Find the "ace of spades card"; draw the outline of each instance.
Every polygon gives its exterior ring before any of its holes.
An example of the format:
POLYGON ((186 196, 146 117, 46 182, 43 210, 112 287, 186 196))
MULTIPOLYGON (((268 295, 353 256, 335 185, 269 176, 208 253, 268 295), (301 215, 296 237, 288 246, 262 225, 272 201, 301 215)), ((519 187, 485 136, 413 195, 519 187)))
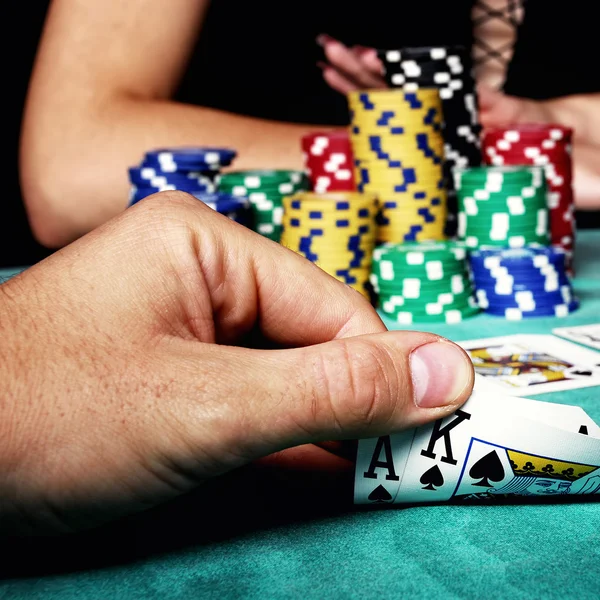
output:
POLYGON ((483 389, 475 392, 463 407, 448 417, 418 428, 387 436, 359 441, 356 470, 354 500, 356 504, 404 504, 440 502, 451 500, 489 498, 511 495, 530 496, 547 496, 553 494, 600 494, 600 428, 581 408, 495 394, 483 389))
POLYGON ((551 335, 519 334, 515 335, 456 342, 470 355, 476 374, 484 380, 484 384, 504 393, 518 396, 529 395, 600 385, 600 353, 551 335))

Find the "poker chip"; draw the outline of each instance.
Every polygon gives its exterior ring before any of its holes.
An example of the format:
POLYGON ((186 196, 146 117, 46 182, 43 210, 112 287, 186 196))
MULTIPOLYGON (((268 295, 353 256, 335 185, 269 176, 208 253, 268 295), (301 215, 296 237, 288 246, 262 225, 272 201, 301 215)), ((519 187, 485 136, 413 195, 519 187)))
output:
POLYGON ((225 166, 229 166, 237 155, 235 150, 227 148, 203 147, 182 146, 173 148, 162 148, 149 151, 145 154, 145 163, 149 166, 155 166, 164 172, 206 171, 215 170, 219 170, 225 166))
POLYGON ((550 244, 567 250, 570 254, 569 268, 572 268, 572 258, 576 235, 574 213, 573 174, 572 157, 571 153, 573 132, 571 128, 553 124, 523 124, 502 128, 496 128, 485 132, 482 142, 484 163, 495 165, 538 165, 543 171, 546 179, 549 214, 550 244))
POLYGON ((469 251, 469 259, 471 274, 478 306, 488 314, 500 316, 513 320, 539 316, 565 317, 579 307, 579 300, 575 297, 567 267, 568 253, 560 248, 531 245, 521 249, 491 248, 469 251))
POLYGON ((349 285, 370 299, 369 278, 371 271, 373 251, 376 239, 377 219, 379 208, 375 194, 352 192, 319 193, 302 191, 283 198, 283 227, 280 241, 282 245, 300 254, 340 281, 349 285))
POLYGON ((217 187, 219 191, 228 193, 237 197, 247 198, 251 205, 255 231, 272 240, 279 242, 281 237, 283 209, 283 197, 297 193, 296 192, 309 189, 310 183, 305 173, 298 170, 239 170, 220 174, 217 178, 217 187))
POLYGON ((128 169, 129 180, 131 184, 128 206, 133 205, 149 195, 159 192, 170 190, 177 190, 192 193, 210 193, 216 190, 215 179, 222 167, 230 165, 236 155, 236 151, 225 148, 193 147, 184 146, 177 148, 168 148, 151 150, 145 153, 144 157, 139 165, 128 169))
POLYGON ((354 177, 358 192, 374 193, 381 202, 377 242, 407 242, 443 239, 447 215, 446 194, 443 171, 444 145, 442 134, 442 110, 439 92, 435 89, 421 89, 411 92, 395 89, 391 90, 362 90, 350 92, 347 97, 351 120, 350 137, 354 159, 354 177))
POLYGON ((458 205, 458 219, 457 238, 464 240, 468 248, 477 248, 489 246, 514 247, 523 247, 529 244, 547 245, 550 243, 546 180, 540 167, 518 166, 510 167, 482 166, 465 169, 455 169, 454 176, 458 205))
POLYGON ((353 171, 353 159, 351 143, 347 131, 316 131, 305 135, 301 139, 304 163, 310 182, 312 191, 320 193, 339 191, 352 191, 356 190, 353 171))
POLYGON ((469 273, 466 244, 456 241, 436 241, 397 244, 393 243, 386 243, 379 246, 373 251, 373 265, 370 280, 377 298, 377 306, 385 316, 401 324, 436 322, 456 323, 479 313, 480 309, 475 299, 469 273))
POLYGON ((452 173, 455 168, 466 168, 480 165, 482 161, 480 137, 481 131, 472 62, 468 50, 460 45, 446 47, 408 47, 400 49, 381 49, 377 52, 384 69, 384 77, 389 87, 412 91, 425 88, 439 89, 444 117, 443 135, 444 141, 444 173, 447 190, 448 214, 446 234, 451 237, 456 233, 457 205, 452 173))

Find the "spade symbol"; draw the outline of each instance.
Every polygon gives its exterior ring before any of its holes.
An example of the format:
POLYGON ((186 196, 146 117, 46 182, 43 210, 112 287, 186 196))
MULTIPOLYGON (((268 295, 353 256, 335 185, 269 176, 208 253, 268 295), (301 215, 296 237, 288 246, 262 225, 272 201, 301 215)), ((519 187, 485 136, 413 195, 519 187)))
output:
POLYGON ((392 501, 392 497, 386 489, 381 485, 374 489, 368 497, 369 500, 375 503, 387 503, 392 501))
POLYGON ((579 434, 588 435, 589 435, 587 426, 585 425, 581 425, 578 432, 579 434))
POLYGON ((422 475, 420 479, 420 483, 424 484, 423 489, 435 491, 437 487, 443 486, 444 482, 443 474, 437 465, 435 465, 428 470, 422 475))
POLYGON ((501 461, 496 451, 492 451, 477 461, 472 467, 469 472, 470 477, 474 479, 481 479, 481 481, 472 484, 473 485, 485 487, 493 487, 492 482, 499 482, 504 478, 505 472, 501 461))

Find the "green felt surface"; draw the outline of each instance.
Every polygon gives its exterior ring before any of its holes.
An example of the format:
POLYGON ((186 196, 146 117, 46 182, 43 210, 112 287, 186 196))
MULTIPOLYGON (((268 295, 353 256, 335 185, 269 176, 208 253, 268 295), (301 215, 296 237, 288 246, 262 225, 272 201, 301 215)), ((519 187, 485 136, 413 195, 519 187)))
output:
MULTIPOLYGON (((155 599, 237 598, 368 599, 372 598, 515 599, 598 599, 600 595, 600 504, 596 498, 565 502, 475 506, 432 506, 378 509, 355 507, 351 504, 352 480, 322 480, 313 475, 285 481, 270 472, 244 469, 213 482, 197 492, 152 511, 96 531, 66 538, 31 542, 10 540, 0 564, 0 599, 155 599)), ((600 231, 585 231, 578 235, 575 289, 582 302, 580 310, 564 319, 540 319, 512 322, 482 315, 453 326, 424 327, 456 341, 515 333, 549 333, 552 327, 600 322, 600 231)), ((537 395, 535 399, 581 405, 595 421, 600 421, 600 387, 537 395)))

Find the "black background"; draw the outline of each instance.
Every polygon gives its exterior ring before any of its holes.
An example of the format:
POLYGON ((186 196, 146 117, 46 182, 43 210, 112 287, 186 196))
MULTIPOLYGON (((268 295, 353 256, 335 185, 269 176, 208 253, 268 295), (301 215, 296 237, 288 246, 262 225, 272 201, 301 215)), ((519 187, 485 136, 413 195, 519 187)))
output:
POLYGON ((4 100, 2 110, 5 130, 7 137, 7 148, 2 159, 4 172, 2 193, 3 197, 0 212, 0 267, 24 266, 33 264, 52 252, 38 244, 31 233, 21 197, 18 175, 18 148, 21 119, 30 73, 49 1, 37 0, 32 2, 13 2, 5 3, 5 44, 9 44, 4 54, 5 60, 10 63, 9 72, 11 76, 4 81, 3 92, 4 100), (10 31, 10 44, 7 39, 10 31))

